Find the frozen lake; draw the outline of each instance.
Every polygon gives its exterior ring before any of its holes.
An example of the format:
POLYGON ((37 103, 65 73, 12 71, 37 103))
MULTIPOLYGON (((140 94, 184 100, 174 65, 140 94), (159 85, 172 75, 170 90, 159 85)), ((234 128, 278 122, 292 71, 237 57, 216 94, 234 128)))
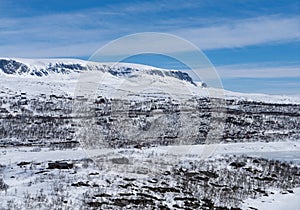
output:
POLYGON ((293 163, 300 164, 300 152, 298 151, 278 151, 276 152, 253 152, 247 153, 248 155, 253 156, 257 156, 262 157, 267 159, 271 159, 283 161, 287 161, 288 162, 292 161, 293 163))

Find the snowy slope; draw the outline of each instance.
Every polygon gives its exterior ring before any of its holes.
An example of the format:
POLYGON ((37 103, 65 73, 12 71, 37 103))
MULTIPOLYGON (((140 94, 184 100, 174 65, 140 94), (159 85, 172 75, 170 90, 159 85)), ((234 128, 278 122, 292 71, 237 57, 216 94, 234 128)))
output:
MULTIPOLYGON (((243 199, 244 202, 242 208, 255 207, 259 209, 270 209, 277 206, 295 209, 299 198, 299 189, 295 189, 295 194, 281 194, 282 187, 273 188, 266 186, 267 190, 273 190, 275 194, 269 193, 269 197, 262 197, 261 193, 252 200, 251 193, 257 194, 256 187, 261 185, 263 178, 273 171, 268 167, 277 162, 270 163, 266 160, 255 160, 259 157, 283 161, 291 161, 298 166, 300 162, 299 123, 298 106, 288 104, 300 104, 300 98, 238 93, 203 86, 201 82, 195 82, 185 73, 136 64, 120 63, 116 65, 109 63, 94 63, 73 59, 36 59, 0 58, 0 114, 9 118, 2 117, 3 130, 8 134, 0 141, 4 146, 0 150, 0 174, 9 188, 0 192, 0 209, 47 209, 57 207, 77 209, 99 205, 102 198, 98 198, 102 189, 107 194, 106 201, 114 205, 122 199, 126 202, 137 202, 138 195, 146 201, 155 203, 161 200, 167 206, 190 204, 210 192, 215 199, 215 191, 223 196, 232 195, 233 191, 226 193, 236 185, 245 185, 251 188, 237 188, 236 197, 242 200, 234 204, 214 200, 224 206, 238 206, 243 199), (228 101, 233 100, 228 106, 228 127, 223 131, 226 144, 194 145, 189 144, 148 147, 135 148, 97 149, 95 144, 91 150, 76 147, 67 149, 62 146, 56 148, 54 143, 63 143, 72 139, 74 132, 78 127, 72 128, 75 124, 71 121, 72 97, 76 92, 76 88, 82 76, 91 74, 92 70, 97 70, 95 76, 102 78, 101 83, 92 80, 93 85, 106 102, 97 104, 99 114, 111 105, 104 98, 125 97, 129 96, 140 97, 174 97, 188 99, 195 97, 225 97, 228 101), (66 161, 74 163, 74 168, 60 170, 47 167, 53 161, 66 161), (129 158, 134 164, 112 164, 120 155, 129 158), (101 154, 105 157, 102 170, 90 163, 89 158, 101 161, 101 154), (204 190, 192 190, 196 183, 185 184, 197 179, 198 186, 205 186, 204 190), (238 161, 247 163, 245 167, 235 168, 230 165, 238 161), (201 162, 206 155, 205 151, 211 149, 207 162, 201 162), (18 142, 32 144, 37 146, 16 146, 18 142), (260 169, 256 174, 252 174, 252 167, 260 169), (220 179, 208 175, 221 174, 220 179), (126 173, 133 168, 138 170, 134 173, 126 173), (53 145, 53 147, 40 147, 40 145, 53 145), (266 102, 271 104, 261 104, 256 101, 266 102), (243 139, 253 141, 244 143, 243 139), (252 187, 250 183, 259 183, 252 187), (170 185, 166 188, 164 181, 170 185), (286 203, 285 198, 292 202, 286 203), (245 155, 254 157, 248 159, 245 155), (239 183, 245 177, 243 184, 239 183), (244 193, 244 198, 238 197, 244 193), (192 193, 185 193, 189 189, 192 193), (254 160, 259 162, 254 165, 254 160), (56 95, 52 99, 51 94, 56 95), (239 101, 248 103, 236 103, 239 101)), ((148 108, 160 104, 162 108, 152 110, 153 116, 139 111, 147 110, 147 104, 131 102, 131 113, 143 113, 129 118, 112 114, 100 116, 97 122, 102 122, 103 128, 110 123, 108 128, 118 130, 119 141, 112 135, 107 139, 114 138, 114 145, 124 144, 121 131, 126 130, 125 134, 136 132, 139 141, 147 135, 139 131, 144 129, 152 137, 174 137, 180 127, 179 138, 191 140, 194 133, 198 135, 201 126, 203 134, 215 124, 210 124, 211 118, 204 115, 209 105, 205 98, 196 104, 190 99, 191 110, 180 112, 181 118, 177 118, 176 104, 169 100, 150 100, 148 108), (147 130, 147 122, 154 125, 160 124, 147 130), (164 109, 171 110, 171 113, 164 114, 164 109), (202 108, 202 113, 197 113, 202 108)), ((282 174, 286 171, 284 167, 291 168, 296 165, 283 164, 276 183, 279 187, 283 179, 292 184, 287 188, 299 187, 299 180, 295 178, 298 173, 290 174, 291 180, 286 180, 282 174)), ((86 131, 93 137, 93 132, 104 129, 97 124, 86 131)), ((83 140, 90 137, 83 132, 83 140)), ((95 133, 98 141, 100 133, 95 133)), ((137 143, 128 141, 128 145, 137 143)), ((80 135, 74 140, 80 139, 80 135)), ((134 140, 132 134, 130 140, 134 140)))
POLYGON ((125 76, 129 77, 138 73, 143 73, 153 75, 158 75, 162 77, 173 77, 182 80, 187 81, 195 85, 191 79, 188 74, 180 71, 172 70, 166 70, 144 65, 125 63, 99 63, 86 61, 75 59, 32 59, 4 58, 0 58, 0 72, 5 74, 12 75, 32 76, 37 77, 42 77, 54 74, 63 74, 80 73, 78 72, 97 70, 95 71, 109 72, 111 75, 120 77, 125 76))
POLYGON ((0 90, 7 92, 26 92, 33 95, 45 93, 63 95, 74 95, 79 78, 82 72, 90 72, 96 69, 99 78, 105 78, 101 81, 101 85, 94 83, 95 88, 99 85, 99 90, 103 96, 112 97, 120 95, 120 91, 124 91, 124 96, 131 93, 138 94, 146 94, 155 96, 160 95, 165 95, 188 98, 192 96, 201 97, 224 97, 227 99, 233 99, 251 101, 258 101, 271 103, 290 104, 300 104, 300 97, 278 96, 259 94, 250 94, 227 91, 210 87, 206 88, 203 82, 194 82, 190 76, 185 72, 174 70, 167 70, 145 65, 126 63, 98 63, 75 59, 31 59, 9 58, 0 58, 0 90))
MULTIPOLYGON (((192 87, 196 87, 189 75, 180 71, 171 71, 143 65, 123 63, 121 64, 87 62, 82 60, 70 59, 14 59, 2 58, 0 61, 0 89, 4 90, 7 88, 11 91, 25 92, 30 95, 33 95, 45 93, 61 95, 67 94, 73 96, 81 73, 91 74, 92 71, 97 73, 99 78, 103 79, 100 86, 97 81, 94 85, 96 87, 99 85, 101 95, 112 98, 111 93, 117 90, 122 89, 128 93, 140 91, 142 88, 146 88, 150 93, 169 92, 169 94, 177 94, 190 95, 188 88, 192 87)), ((201 86, 202 82, 197 85, 201 86)))

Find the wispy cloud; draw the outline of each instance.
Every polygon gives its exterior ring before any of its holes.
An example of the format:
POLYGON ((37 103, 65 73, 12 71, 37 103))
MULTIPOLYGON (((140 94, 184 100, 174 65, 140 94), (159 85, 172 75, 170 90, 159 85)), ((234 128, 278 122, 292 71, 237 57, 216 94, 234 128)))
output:
POLYGON ((60 44, 62 45, 54 45, 42 43, 23 44, 13 45, 2 45, 0 49, 0 56, 5 57, 15 57, 32 58, 36 58, 59 57, 88 57, 105 44, 107 42, 91 42, 87 43, 79 43, 66 45, 60 44))
POLYGON ((217 72, 219 73, 220 77, 225 79, 230 78, 284 78, 296 78, 296 77, 300 78, 300 65, 298 64, 286 65, 276 66, 274 65, 270 66, 269 64, 263 63, 257 63, 253 64, 240 64, 230 65, 220 66, 216 67, 217 72))
POLYGON ((299 16, 296 17, 284 18, 276 16, 270 16, 266 17, 262 17, 232 21, 228 21, 224 23, 217 25, 208 27, 196 28, 185 28, 172 32, 183 37, 195 43, 202 49, 211 49, 230 48, 243 47, 253 45, 263 44, 270 43, 279 42, 300 41, 300 29, 299 16))
MULTIPOLYGON (((49 57, 68 56, 87 56, 92 54, 97 47, 121 36, 144 31, 153 31, 171 33, 185 38, 195 44, 201 49, 206 50, 241 47, 278 42, 300 41, 300 33, 299 16, 284 18, 280 16, 267 16, 247 19, 233 20, 229 18, 191 18, 171 17, 146 24, 144 21, 139 21, 139 16, 135 17, 131 15, 144 7, 150 10, 161 11, 153 4, 146 6, 144 4, 130 5, 123 9, 120 9, 121 5, 117 8, 107 8, 104 10, 99 8, 55 14, 30 17, 6 18, 0 18, 0 55, 5 56, 38 57, 44 56, 49 57)), ((185 51, 185 48, 179 49, 174 49, 161 43, 160 45, 164 47, 167 51, 174 50, 185 51)), ((169 4, 166 4, 168 11, 177 8, 169 4)), ((150 48, 153 43, 144 43, 150 48)), ((192 4, 185 4, 186 7, 192 7, 192 4)))

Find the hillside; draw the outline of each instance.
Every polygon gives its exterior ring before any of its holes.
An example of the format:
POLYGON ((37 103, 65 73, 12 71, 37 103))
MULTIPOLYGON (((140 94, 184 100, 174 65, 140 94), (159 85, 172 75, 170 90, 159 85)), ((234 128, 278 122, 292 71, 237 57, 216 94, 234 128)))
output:
POLYGON ((116 64, 87 62, 74 59, 32 59, 0 58, 0 209, 47 209, 51 208, 74 209, 223 209, 254 209, 266 199, 288 197, 293 201, 297 199, 300 185, 299 151, 300 127, 300 99, 292 97, 237 93, 206 86, 204 82, 193 80, 186 71, 168 70, 143 65, 123 63, 116 64), (91 76, 93 80, 83 80, 91 76))

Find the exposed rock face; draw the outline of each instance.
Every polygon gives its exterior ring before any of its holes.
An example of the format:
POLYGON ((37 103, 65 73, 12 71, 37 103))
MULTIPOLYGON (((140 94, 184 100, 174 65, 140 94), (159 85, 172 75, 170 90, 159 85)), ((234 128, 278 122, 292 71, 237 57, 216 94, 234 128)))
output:
POLYGON ((0 62, 0 68, 4 73, 9 74, 18 74, 27 73, 29 72, 29 68, 25 65, 21 63, 14 60, 9 60, 1 59, 0 62))
POLYGON ((55 63, 50 63, 44 66, 36 66, 32 67, 25 64, 12 59, 0 59, 0 70, 7 74, 28 75, 37 76, 39 77, 46 76, 50 73, 55 73, 68 74, 75 71, 82 71, 87 70, 87 67, 83 66, 84 65, 73 63, 75 64, 55 63))

